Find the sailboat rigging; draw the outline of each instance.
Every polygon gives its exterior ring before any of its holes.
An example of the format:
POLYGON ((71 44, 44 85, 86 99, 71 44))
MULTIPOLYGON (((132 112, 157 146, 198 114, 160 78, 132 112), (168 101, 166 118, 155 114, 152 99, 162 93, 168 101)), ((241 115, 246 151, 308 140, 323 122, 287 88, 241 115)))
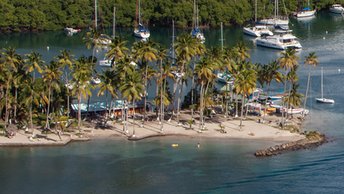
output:
POLYGON ((136 19, 134 32, 134 36, 139 37, 137 38, 148 39, 150 37, 150 33, 148 29, 141 23, 141 2, 142 1, 138 0, 136 2, 136 19))
POLYGON ((194 0, 194 6, 193 23, 193 28, 191 32, 192 37, 199 39, 202 42, 200 43, 204 43, 205 42, 205 38, 203 33, 201 31, 199 27, 199 23, 198 8, 196 4, 196 0, 194 0))
POLYGON ((319 103, 333 104, 336 102, 332 99, 324 98, 323 95, 323 66, 321 69, 321 98, 316 98, 316 101, 319 103))

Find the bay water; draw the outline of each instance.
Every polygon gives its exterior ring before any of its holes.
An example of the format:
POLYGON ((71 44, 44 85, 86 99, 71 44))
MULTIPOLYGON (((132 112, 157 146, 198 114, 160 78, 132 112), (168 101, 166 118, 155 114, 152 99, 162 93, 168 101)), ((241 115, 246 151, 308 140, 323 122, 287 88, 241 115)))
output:
MULTIPOLYGON (((304 129, 317 129, 330 137, 330 142, 314 149, 302 150, 268 158, 257 158, 253 156, 254 151, 274 144, 275 142, 264 140, 209 139, 185 137, 173 137, 155 138, 134 142, 121 138, 99 139, 81 143, 72 143, 63 147, 42 147, 0 148, 0 176, 1 184, 0 193, 343 193, 344 172, 343 168, 344 160, 344 88, 342 84, 344 80, 344 18, 340 15, 334 15, 321 11, 314 19, 301 21, 292 19, 290 26, 296 36, 300 38, 303 49, 298 54, 300 58, 299 79, 301 92, 305 91, 308 69, 303 64, 305 56, 314 51, 319 59, 319 66, 312 71, 311 90, 307 106, 311 112, 304 124, 304 129), (314 98, 320 96, 320 67, 324 67, 324 96, 336 100, 334 105, 317 104, 314 98), (178 143, 180 147, 174 148, 170 146, 174 143, 178 143)), ((86 49, 82 41, 83 33, 68 37, 62 32, 22 33, 0 36, 0 48, 15 47, 22 55, 36 50, 43 55, 45 61, 49 61, 63 49, 70 49, 75 56, 91 55, 91 51, 86 49)), ((232 46, 242 40, 249 46, 252 62, 265 64, 280 57, 280 51, 254 46, 254 39, 244 36, 239 27, 224 28, 225 45, 232 46)), ((172 29, 150 27, 152 39, 167 46, 171 44, 172 29)), ((205 33, 207 47, 220 45, 220 29, 207 29, 205 33)), ((135 41, 129 29, 119 29, 118 33, 131 42, 135 41)), ((272 89, 276 91, 283 87, 275 83, 272 89)), ((105 51, 100 50, 96 56, 101 59, 105 51)), ((178 34, 183 30, 176 30, 178 34)))

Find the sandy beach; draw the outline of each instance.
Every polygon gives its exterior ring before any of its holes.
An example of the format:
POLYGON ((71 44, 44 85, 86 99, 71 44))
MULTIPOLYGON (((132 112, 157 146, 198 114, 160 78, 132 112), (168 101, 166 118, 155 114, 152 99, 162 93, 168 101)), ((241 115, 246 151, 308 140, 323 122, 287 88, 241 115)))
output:
MULTIPOLYGON (((243 126, 239 127, 240 119, 227 119, 222 117, 206 120, 205 129, 203 130, 199 130, 199 123, 197 122, 191 126, 184 121, 190 116, 186 114, 181 115, 182 120, 181 124, 178 125, 176 121, 172 120, 169 122, 164 120, 162 131, 161 128, 161 124, 156 120, 143 122, 140 120, 135 120, 134 124, 132 120, 129 120, 127 133, 125 132, 123 123, 112 121, 107 122, 107 127, 104 129, 97 129, 89 123, 85 124, 81 133, 74 132, 74 133, 67 132, 43 134, 38 130, 34 130, 34 134, 27 133, 23 130, 19 130, 14 137, 11 138, 0 136, 0 146, 42 146, 47 145, 52 146, 65 145, 72 141, 86 141, 91 139, 104 138, 112 138, 117 137, 135 141, 151 137, 174 136, 184 136, 208 138, 246 139, 249 140, 255 139, 268 140, 279 142, 287 142, 296 141, 304 138, 304 136, 297 133, 292 133, 286 130, 280 130, 275 122, 271 122, 259 123, 254 117, 243 121, 243 126), (135 135, 132 134, 135 129, 135 135)), ((265 119, 273 119, 272 117, 265 119)))

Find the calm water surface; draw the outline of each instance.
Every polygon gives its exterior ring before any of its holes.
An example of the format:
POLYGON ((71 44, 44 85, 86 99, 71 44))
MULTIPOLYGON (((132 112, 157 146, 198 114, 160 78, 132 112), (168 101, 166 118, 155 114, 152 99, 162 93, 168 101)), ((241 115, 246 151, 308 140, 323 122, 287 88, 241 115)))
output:
MULTIPOLYGON (((336 105, 326 105, 316 104, 314 98, 320 95, 320 68, 314 69, 312 78, 311 93, 307 106, 312 111, 304 125, 308 129, 318 129, 328 135, 333 141, 315 149, 298 151, 274 157, 257 159, 252 154, 255 150, 272 144, 272 142, 260 141, 228 140, 171 137, 158 139, 152 139, 136 142, 129 142, 123 139, 96 140, 85 143, 73 143, 63 147, 9 148, 0 148, 0 167, 1 193, 288 193, 343 193, 344 172, 343 168, 344 160, 344 102, 343 93, 344 53, 343 49, 344 41, 344 17, 321 13, 315 19, 308 21, 302 21, 292 20, 292 25, 295 35, 299 37, 304 49, 299 53, 301 65, 309 52, 316 52, 319 58, 320 66, 324 67, 324 90, 325 96, 335 99, 336 105), (179 148, 172 148, 171 143, 179 143, 179 148), (198 142, 202 143, 199 150, 196 146, 198 142)), ((15 46, 20 53, 26 53, 36 50, 43 54, 47 62, 63 48, 70 49, 76 56, 92 54, 82 43, 82 33, 72 37, 67 37, 61 32, 47 32, 38 34, 26 34, 0 35, 0 47, 15 46), (45 48, 49 45, 49 51, 45 48)), ((252 62, 267 63, 279 57, 279 52, 271 49, 256 47, 251 38, 243 36, 239 28, 229 28, 224 30, 226 45, 233 45, 242 40, 249 45, 252 62)), ((152 39, 170 45, 171 29, 152 28, 152 39)), ((209 45, 219 45, 220 31, 211 29, 204 32, 209 45)), ((305 90, 307 70, 302 64, 299 70, 301 91, 305 90)), ((119 33, 134 41, 126 30, 120 30, 119 33)), ((273 89, 277 90, 282 87, 275 84, 273 89)), ((101 50, 98 57, 102 58, 101 50)))

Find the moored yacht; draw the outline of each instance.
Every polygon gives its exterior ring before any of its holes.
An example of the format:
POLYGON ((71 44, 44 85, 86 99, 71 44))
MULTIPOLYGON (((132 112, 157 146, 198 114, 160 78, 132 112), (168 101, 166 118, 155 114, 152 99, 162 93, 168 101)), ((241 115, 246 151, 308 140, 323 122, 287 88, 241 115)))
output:
POLYGON ((343 9, 342 5, 338 4, 333 4, 329 9, 330 12, 338 14, 343 14, 344 12, 344 7, 343 9))
POLYGON ((260 37, 256 39, 256 45, 272 48, 276 49, 285 50, 288 48, 290 48, 301 49, 302 47, 300 43, 294 35, 290 34, 279 34, 281 35, 277 35, 262 37, 260 37))
POLYGON ((259 25, 257 25, 253 27, 245 27, 244 26, 243 31, 245 34, 257 37, 264 36, 264 35, 268 36, 272 36, 274 34, 266 27, 268 26, 259 25))
POLYGON ((139 37, 137 38, 148 39, 150 37, 150 33, 148 29, 141 24, 139 24, 137 29, 136 27, 134 30, 134 36, 139 37))
POLYGON ((312 17, 315 15, 316 11, 315 9, 313 10, 312 10, 308 7, 305 8, 300 11, 295 13, 295 17, 299 18, 312 17))

